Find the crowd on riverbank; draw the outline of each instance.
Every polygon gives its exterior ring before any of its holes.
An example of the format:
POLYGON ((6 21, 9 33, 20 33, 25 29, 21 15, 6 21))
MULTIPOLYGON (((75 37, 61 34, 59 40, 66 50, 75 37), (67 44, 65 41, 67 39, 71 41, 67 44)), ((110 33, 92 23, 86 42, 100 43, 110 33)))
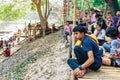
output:
POLYGON ((90 70, 96 71, 97 70, 102 66, 102 64, 104 65, 116 67, 120 67, 120 11, 117 11, 116 15, 114 17, 109 11, 107 15, 103 15, 102 11, 94 10, 93 10, 92 14, 90 14, 86 12, 82 12, 80 17, 78 19, 80 20, 77 24, 72 30, 72 27, 70 21, 67 21, 64 27, 64 33, 66 37, 66 43, 70 43, 69 39, 72 34, 73 36, 73 32, 74 34, 76 43, 74 47, 74 53, 76 57, 76 59, 68 59, 68 64, 74 71, 74 75, 79 78, 79 77, 83 77, 85 73, 89 71, 90 70), (108 37, 112 40, 108 41, 106 37, 108 37))

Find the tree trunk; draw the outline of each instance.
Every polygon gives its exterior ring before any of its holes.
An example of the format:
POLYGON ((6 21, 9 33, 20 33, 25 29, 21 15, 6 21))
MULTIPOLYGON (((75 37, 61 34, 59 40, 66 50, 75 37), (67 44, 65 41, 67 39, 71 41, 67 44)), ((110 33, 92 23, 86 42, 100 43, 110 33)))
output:
MULTIPOLYGON (((74 0, 74 9, 73 22, 73 29, 76 25, 76 12, 77 4, 77 0, 74 0)), ((75 42, 74 33, 72 33, 72 49, 74 47, 75 42)), ((72 75, 72 80, 76 80, 75 76, 73 75, 73 71, 72 73, 71 77, 72 75)), ((71 54, 73 58, 75 58, 74 51, 72 50, 72 54, 71 54)))
POLYGON ((115 16, 116 12, 120 9, 119 7, 118 0, 105 0, 105 1, 110 8, 113 16, 114 14, 115 16))
MULTIPOLYGON (((76 11, 77 5, 76 7, 77 3, 77 0, 74 0, 74 9, 73 22, 73 29, 76 25, 76 11)), ((72 33, 72 46, 74 46, 75 42, 74 44, 75 39, 74 41, 74 35, 72 33)))
MULTIPOLYGON (((51 7, 49 10, 49 0, 46 0, 45 5, 45 12, 43 16, 42 12, 43 13, 41 9, 42 4, 42 0, 32 0, 32 1, 36 6, 38 14, 40 19, 40 24, 41 22, 43 36, 45 36, 46 24, 48 25, 48 22, 47 21, 49 16, 52 9, 51 7)), ((44 10, 43 9, 43 11, 44 11, 44 10)))
POLYGON ((118 0, 112 0, 114 13, 115 15, 116 13, 120 8, 119 7, 118 0))

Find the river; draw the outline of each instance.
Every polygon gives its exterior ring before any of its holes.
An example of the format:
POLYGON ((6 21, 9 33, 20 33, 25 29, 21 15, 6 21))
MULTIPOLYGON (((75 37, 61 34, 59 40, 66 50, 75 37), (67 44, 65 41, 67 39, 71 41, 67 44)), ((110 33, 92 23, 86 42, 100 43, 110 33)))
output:
POLYGON ((25 25, 23 24, 25 23, 20 23, 16 22, 6 21, 7 22, 3 21, 5 22, 0 23, 0 38, 3 38, 5 40, 12 36, 16 31, 17 33, 18 28, 19 29, 23 30, 25 25))

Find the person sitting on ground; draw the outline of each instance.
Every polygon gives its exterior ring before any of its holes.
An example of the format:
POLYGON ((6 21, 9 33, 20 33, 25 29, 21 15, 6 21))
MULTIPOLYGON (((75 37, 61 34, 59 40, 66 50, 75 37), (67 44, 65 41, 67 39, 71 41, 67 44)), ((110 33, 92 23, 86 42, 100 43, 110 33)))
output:
POLYGON ((5 57, 9 57, 11 52, 10 51, 9 47, 8 49, 7 47, 3 53, 5 57))
POLYGON ((58 30, 55 25, 54 23, 52 26, 53 32, 55 31, 59 31, 58 30))
POLYGON ((108 12, 107 17, 106 15, 105 20, 107 27, 107 28, 111 27, 113 22, 113 17, 111 13, 112 12, 108 12))
POLYGON ((111 27, 109 28, 108 28, 106 32, 106 36, 111 38, 111 41, 109 42, 107 42, 103 44, 103 48, 104 48, 106 52, 110 52, 110 50, 112 47, 117 48, 118 41, 117 43, 117 41, 118 31, 116 27, 111 27))
POLYGON ((117 28, 113 27, 111 29, 110 27, 107 31, 106 35, 110 37, 112 40, 111 44, 107 45, 110 50, 109 54, 103 56, 102 61, 103 65, 112 66, 116 67, 120 67, 120 46, 118 46, 119 44, 119 42, 117 38, 118 32, 117 28))
POLYGON ((96 14, 96 16, 95 16, 97 20, 97 24, 101 25, 103 30, 104 28, 106 31, 107 26, 105 21, 102 17, 102 14, 96 14))
POLYGON ((105 34, 106 32, 104 28, 103 29, 101 24, 97 24, 97 26, 94 32, 94 33, 96 36, 99 42, 100 47, 101 46, 106 42, 105 39, 105 34))
POLYGON ((87 31, 85 27, 81 26, 77 25, 79 26, 76 26, 73 30, 75 37, 76 40, 80 40, 82 41, 80 46, 76 45, 74 48, 74 52, 77 59, 68 59, 67 64, 68 62, 68 64, 72 69, 73 71, 74 69, 74 75, 78 78, 79 78, 83 77, 88 70, 92 70, 96 71, 101 67, 102 63, 102 59, 101 55, 102 53, 100 49, 99 51, 99 48, 96 42, 84 33, 88 32, 87 31))
POLYGON ((118 32, 117 28, 113 27, 112 27, 108 29, 106 35, 110 37, 112 39, 111 44, 107 44, 108 49, 110 50, 109 54, 103 56, 102 61, 103 65, 112 66, 116 67, 120 67, 120 46, 118 46, 119 44, 119 42, 117 38, 118 32))

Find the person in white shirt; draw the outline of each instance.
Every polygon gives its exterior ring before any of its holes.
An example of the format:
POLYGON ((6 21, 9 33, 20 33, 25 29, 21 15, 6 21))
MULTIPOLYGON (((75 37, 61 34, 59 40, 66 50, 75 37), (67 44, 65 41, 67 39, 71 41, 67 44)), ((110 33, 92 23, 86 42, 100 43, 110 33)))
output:
POLYGON ((105 35, 106 33, 105 29, 103 29, 101 24, 97 24, 97 26, 94 32, 94 33, 96 36, 99 42, 99 46, 100 44, 102 46, 105 41, 106 43, 105 39, 105 35))

